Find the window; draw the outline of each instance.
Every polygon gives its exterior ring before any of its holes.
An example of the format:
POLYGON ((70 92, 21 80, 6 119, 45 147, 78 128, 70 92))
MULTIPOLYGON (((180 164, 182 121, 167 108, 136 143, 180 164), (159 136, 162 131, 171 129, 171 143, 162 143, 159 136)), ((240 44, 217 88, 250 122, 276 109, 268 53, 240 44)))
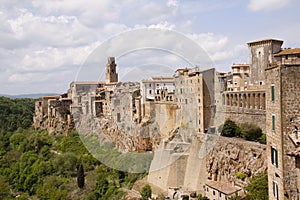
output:
POLYGON ((273 181, 273 193, 274 197, 278 200, 279 199, 278 192, 278 186, 277 182, 273 181))
POLYGON ((295 159, 296 167, 297 168, 299 169, 300 167, 300 157, 298 155, 295 159))
POLYGON ((275 86, 273 83, 271 86, 271 99, 273 103, 275 99, 275 86))
POLYGON ((121 122, 121 117, 120 113, 117 113, 117 122, 121 122))
POLYGON ((190 83, 192 83, 192 80, 190 80, 190 83))
POLYGON ((149 87, 151 87, 151 84, 149 84, 149 87))
POLYGON ((149 94, 152 94, 152 90, 149 90, 149 94))
POLYGON ((185 104, 189 103, 188 102, 187 98, 186 100, 185 98, 185 104))
POLYGON ((215 191, 213 191, 213 195, 215 195, 215 191))
POLYGON ((200 79, 198 79, 198 83, 200 83, 200 79))
POLYGON ((272 114, 272 131, 275 131, 275 116, 276 115, 272 114))
POLYGON ((198 92, 200 92, 200 87, 198 87, 198 92))
POLYGON ((275 165, 278 169, 278 154, 277 150, 273 147, 271 147, 271 160, 273 165, 275 165))
POLYGON ((220 192, 219 191, 219 196, 222 197, 222 193, 220 192))

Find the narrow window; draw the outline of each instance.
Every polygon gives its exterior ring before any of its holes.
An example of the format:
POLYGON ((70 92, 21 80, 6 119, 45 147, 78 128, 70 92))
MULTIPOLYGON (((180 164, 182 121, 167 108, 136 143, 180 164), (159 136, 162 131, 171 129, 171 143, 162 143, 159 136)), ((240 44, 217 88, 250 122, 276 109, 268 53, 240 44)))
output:
POLYGON ((198 79, 198 83, 200 83, 200 79, 198 79))
POLYGON ((275 131, 275 115, 273 113, 272 118, 272 131, 275 131))
POLYGON ((152 94, 152 90, 149 90, 149 94, 152 94))
POLYGON ((215 191, 213 191, 213 195, 215 195, 215 191))
POLYGON ((273 103, 275 99, 275 87, 273 84, 271 87, 271 99, 273 103))
POLYGON ((296 167, 297 168, 299 169, 300 167, 300 157, 298 155, 295 159, 296 167))
POLYGON ((273 147, 271 147, 271 158, 272 164, 276 166, 277 169, 278 167, 278 154, 277 150, 273 147))
POLYGON ((273 181, 273 193, 274 197, 278 200, 279 199, 278 190, 278 186, 277 182, 273 181))

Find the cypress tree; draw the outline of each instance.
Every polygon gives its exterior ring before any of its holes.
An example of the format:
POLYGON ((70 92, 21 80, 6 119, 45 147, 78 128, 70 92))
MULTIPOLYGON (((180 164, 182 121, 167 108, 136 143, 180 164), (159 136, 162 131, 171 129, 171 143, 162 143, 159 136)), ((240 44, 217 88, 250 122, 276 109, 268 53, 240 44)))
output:
POLYGON ((84 186, 85 182, 84 171, 83 166, 84 165, 80 164, 78 169, 77 176, 77 184, 80 189, 82 189, 84 186))

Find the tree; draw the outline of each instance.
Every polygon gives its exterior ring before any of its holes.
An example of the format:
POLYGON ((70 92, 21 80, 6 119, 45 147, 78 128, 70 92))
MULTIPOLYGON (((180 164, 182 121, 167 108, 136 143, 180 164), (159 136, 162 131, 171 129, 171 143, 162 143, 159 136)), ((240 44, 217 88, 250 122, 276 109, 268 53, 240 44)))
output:
POLYGON ((222 136, 228 137, 232 137, 239 136, 238 126, 237 126, 235 122, 229 119, 227 119, 224 124, 225 125, 221 126, 223 128, 219 128, 219 132, 220 131, 222 136))
POLYGON ((80 189, 81 189, 83 188, 85 183, 85 179, 83 166, 81 163, 78 168, 77 177, 77 184, 80 189))
POLYGON ((243 137, 247 140, 253 141, 257 141, 262 135, 262 129, 254 124, 248 123, 244 123, 241 125, 242 129, 242 133, 243 137))
POLYGON ((249 184, 245 188, 247 192, 246 197, 246 199, 250 200, 254 200, 258 199, 263 200, 268 200, 268 176, 266 172, 264 173, 260 173, 255 176, 253 176, 250 180, 249 184))
POLYGON ((147 184, 147 185, 144 186, 141 191, 141 195, 143 200, 149 200, 147 199, 151 198, 152 194, 151 186, 147 184))
POLYGON ((229 197, 229 199, 227 200, 240 200, 243 198, 236 193, 234 196, 229 197))

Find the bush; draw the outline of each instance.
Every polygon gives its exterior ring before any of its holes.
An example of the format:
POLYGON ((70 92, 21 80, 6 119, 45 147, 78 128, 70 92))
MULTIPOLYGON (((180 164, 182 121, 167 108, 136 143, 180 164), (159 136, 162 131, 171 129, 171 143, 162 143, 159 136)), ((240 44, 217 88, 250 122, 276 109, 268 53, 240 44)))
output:
POLYGON ((246 176, 243 172, 236 172, 235 176, 236 174, 236 178, 243 180, 247 177, 246 176))
POLYGON ((235 122, 229 119, 227 119, 224 124, 219 127, 219 131, 220 131, 222 136, 228 137, 232 137, 239 136, 239 135, 238 127, 235 122))
POLYGON ((203 195, 199 193, 197 196, 197 200, 209 200, 208 197, 204 196, 203 195))
POLYGON ((262 132, 261 128, 260 128, 257 126, 253 124, 249 123, 244 123, 241 125, 242 129, 242 134, 245 139, 251 141, 258 141, 258 139, 262 136, 262 132))
POLYGON ((266 144, 266 140, 267 140, 266 134, 262 134, 262 136, 258 139, 259 143, 264 144, 266 144))
POLYGON ((268 200, 268 177, 267 173, 260 173, 255 176, 251 178, 249 183, 245 188, 247 192, 246 197, 246 199, 254 200, 258 199, 263 200, 268 200))
POLYGON ((141 191, 141 195, 143 200, 149 200, 147 199, 151 198, 152 194, 151 186, 147 184, 147 185, 144 186, 141 191))

